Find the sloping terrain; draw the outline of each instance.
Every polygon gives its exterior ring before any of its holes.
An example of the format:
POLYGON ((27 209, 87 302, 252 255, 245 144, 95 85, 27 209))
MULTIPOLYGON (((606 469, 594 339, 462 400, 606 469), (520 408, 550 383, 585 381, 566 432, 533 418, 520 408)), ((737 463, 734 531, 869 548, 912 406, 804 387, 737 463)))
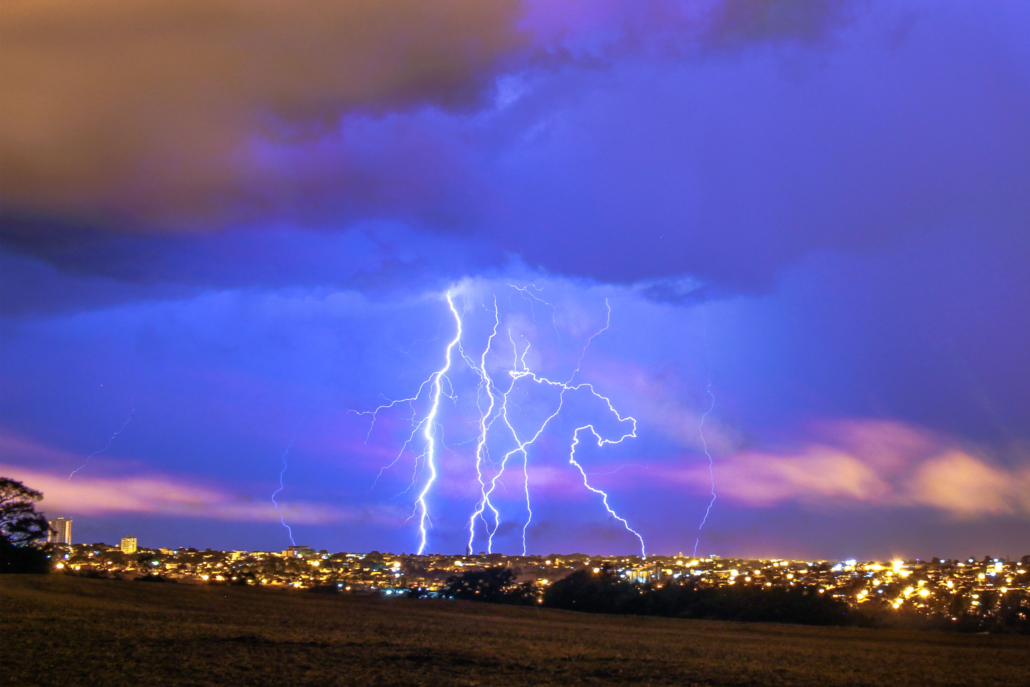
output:
POLYGON ((1001 685, 1030 684, 1030 637, 746 624, 579 614, 554 610, 442 601, 336 596, 254 588, 143 583, 50 576, 0 576, 0 684, 13 685, 313 685, 597 685, 629 683, 655 685, 1001 685))

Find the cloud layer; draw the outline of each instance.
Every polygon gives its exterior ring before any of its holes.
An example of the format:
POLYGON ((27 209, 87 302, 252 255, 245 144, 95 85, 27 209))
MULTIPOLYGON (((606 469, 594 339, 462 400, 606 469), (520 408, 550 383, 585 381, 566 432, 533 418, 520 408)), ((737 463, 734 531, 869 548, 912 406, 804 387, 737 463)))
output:
POLYGON ((149 2, 52 0, 36 3, 5 3, 2 13, 4 134, 0 139, 0 159, 6 204, 26 213, 61 213, 145 229, 149 223, 180 228, 220 225, 234 205, 259 199, 248 186, 247 147, 252 137, 272 141, 304 141, 334 128, 343 112, 403 110, 422 103, 465 108, 475 103, 500 63, 526 43, 515 23, 518 4, 505 1, 486 3, 452 0, 428 3, 405 0, 289 3, 270 0, 251 2, 221 0, 198 7, 160 0, 149 2))

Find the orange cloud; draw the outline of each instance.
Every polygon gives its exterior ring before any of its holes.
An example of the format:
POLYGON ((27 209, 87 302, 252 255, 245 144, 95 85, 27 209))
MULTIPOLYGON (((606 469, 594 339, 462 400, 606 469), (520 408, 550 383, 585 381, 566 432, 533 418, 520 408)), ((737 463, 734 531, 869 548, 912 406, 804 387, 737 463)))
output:
MULTIPOLYGON (((718 496, 759 508, 789 501, 842 505, 867 505, 889 507, 931 507, 961 518, 1001 515, 1030 515, 1030 466, 1004 468, 968 449, 961 449, 926 431, 895 422, 857 419, 819 425, 815 430, 823 439, 790 451, 742 451, 716 456, 714 469, 718 496)), ((709 483, 707 465, 696 465, 667 477, 706 489, 709 483)))
POLYGON ((770 505, 784 500, 843 499, 859 503, 870 503, 883 500, 891 491, 890 485, 866 462, 841 450, 824 446, 806 448, 804 454, 776 455, 761 453, 744 453, 733 456, 717 465, 718 495, 755 505, 770 505))
POLYGON ((948 451, 919 465, 908 492, 913 502, 968 516, 984 514, 1005 514, 1030 513, 1030 468, 1020 472, 1009 471, 990 465, 970 455, 957 451, 948 451))
POLYGON ((456 107, 476 102, 502 62, 527 42, 517 22, 522 6, 512 0, 434 0, 337 0, 333 2, 290 2, 282 0, 210 0, 204 2, 101 0, 39 0, 0 3, 0 87, 5 95, 0 101, 0 156, 6 204, 24 213, 61 211, 102 221, 101 226, 142 220, 180 229, 181 215, 205 217, 246 193, 259 165, 243 151, 253 140, 278 145, 317 137, 350 111, 372 112, 427 103, 456 107))

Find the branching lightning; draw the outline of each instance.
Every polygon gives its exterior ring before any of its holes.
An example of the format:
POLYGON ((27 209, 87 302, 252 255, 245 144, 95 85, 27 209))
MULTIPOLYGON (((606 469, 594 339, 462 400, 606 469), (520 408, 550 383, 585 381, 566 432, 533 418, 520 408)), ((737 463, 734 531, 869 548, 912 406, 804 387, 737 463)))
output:
POLYGON ((437 420, 441 396, 455 397, 446 376, 451 367, 454 349, 459 346, 462 334, 462 318, 455 307, 451 291, 446 294, 446 301, 456 324, 456 335, 446 348, 444 366, 430 375, 419 387, 415 395, 409 398, 391 400, 370 411, 349 411, 358 415, 370 415, 372 419, 366 438, 366 444, 380 412, 407 403, 412 410, 411 421, 413 428, 394 460, 380 470, 373 487, 383 473, 398 462, 415 440, 420 431, 425 442, 422 452, 416 457, 410 490, 417 480, 420 459, 430 474, 418 495, 410 519, 418 517, 420 535, 419 554, 424 552, 427 542, 427 525, 431 526, 427 497, 437 477, 436 453, 437 449, 437 433, 440 429, 437 420), (430 390, 431 405, 426 415, 416 422, 418 412, 414 405, 422 396, 428 386, 430 390), (443 381, 448 381, 448 391, 444 392, 443 381))
POLYGON ((135 403, 133 402, 129 417, 127 419, 120 428, 111 435, 104 447, 88 455, 82 465, 71 472, 68 477, 68 481, 77 473, 83 469, 88 465, 91 458, 108 450, 112 444, 113 440, 126 428, 133 418, 135 410, 135 403))
MULTIPOLYGON (((427 544, 427 525, 431 526, 427 499, 437 479, 437 447, 442 444, 442 429, 438 418, 441 395, 456 398, 447 375, 452 369, 455 351, 478 378, 475 406, 478 412, 474 460, 475 474, 479 487, 479 496, 467 524, 468 537, 466 551, 472 552, 479 523, 485 530, 488 552, 493 553, 494 538, 501 524, 501 512, 492 500, 510 463, 517 460, 522 469, 521 481, 527 515, 521 529, 522 553, 526 554, 528 529, 533 517, 529 473, 529 451, 563 409, 568 392, 584 392, 603 402, 619 423, 631 423, 631 429, 617 438, 605 438, 591 424, 577 428, 573 434, 569 464, 577 469, 587 490, 600 496, 607 513, 621 523, 640 542, 641 554, 647 556, 643 538, 610 506, 608 493, 591 485, 583 468, 574 458, 580 432, 590 430, 600 446, 619 443, 636 435, 636 419, 621 416, 615 409, 610 398, 599 394, 591 383, 574 383, 591 342, 610 327, 611 309, 606 300, 606 324, 588 339, 574 369, 566 381, 556 381, 531 371, 525 359, 532 344, 527 340, 522 350, 509 329, 507 333, 511 349, 511 362, 506 371, 508 382, 502 390, 489 370, 495 343, 500 327, 500 317, 496 295, 492 302, 493 324, 482 351, 475 357, 466 350, 462 340, 465 309, 460 314, 455 305, 453 292, 447 292, 446 300, 456 325, 455 335, 446 348, 444 365, 422 382, 415 396, 386 403, 372 410, 356 413, 372 416, 367 442, 379 413, 405 403, 412 407, 411 423, 413 428, 394 460, 380 470, 376 480, 399 460, 414 443, 422 443, 424 448, 415 458, 415 473, 412 484, 417 480, 419 461, 428 475, 416 498, 411 518, 419 521, 419 554, 423 553, 427 544), (519 432, 509 410, 515 406, 510 397, 520 381, 558 390, 558 399, 552 412, 530 433, 519 432), (489 445, 499 429, 502 435, 494 440, 511 444, 497 463, 490 458, 489 445), (421 418, 414 405, 429 389, 429 408, 421 418)), ((525 287, 510 285, 525 297, 555 308, 525 287)))
POLYGON ((281 523, 288 533, 291 545, 296 546, 291 527, 285 522, 284 515, 279 505, 276 500, 276 496, 284 490, 284 475, 288 467, 286 458, 293 444, 295 439, 291 439, 284 452, 281 457, 282 463, 282 469, 279 476, 279 488, 272 493, 271 500, 276 510, 280 516, 281 523))
POLYGON ((446 350, 444 367, 434 373, 433 380, 432 405, 423 428, 423 432, 426 442, 425 461, 430 473, 429 478, 426 482, 416 501, 416 510, 421 510, 419 523, 420 537, 420 543, 418 551, 420 555, 424 552, 427 541, 426 525, 428 518, 428 506, 426 502, 426 497, 437 477, 435 455, 437 426, 436 421, 442 389, 442 380, 451 367, 453 349, 459 344, 462 334, 462 320, 454 306, 453 299, 449 291, 446 296, 449 307, 455 319, 456 325, 456 331, 455 338, 451 341, 446 350))
POLYGON ((626 519, 619 516, 611 507, 608 502, 608 494, 602 490, 595 488, 589 484, 585 470, 575 459, 575 453, 576 447, 579 443, 579 431, 589 430, 597 440, 597 445, 601 447, 606 444, 618 443, 627 438, 636 436, 636 423, 634 419, 632 432, 621 437, 617 440, 611 440, 603 439, 591 425, 580 427, 575 430, 570 452, 569 462, 577 468, 583 478, 583 484, 588 490, 602 496, 603 504, 608 513, 614 518, 623 524, 626 530, 633 534, 639 541, 641 549, 641 556, 646 558, 646 549, 642 535, 631 527, 626 519))
MULTIPOLYGON (((476 520, 481 519, 485 508, 489 506, 492 512, 496 513, 489 501, 483 477, 483 460, 487 457, 487 441, 489 428, 492 423, 491 418, 496 403, 493 381, 487 370, 486 361, 499 326, 499 316, 496 295, 493 299, 494 325, 485 345, 478 367, 462 350, 462 357, 480 377, 480 383, 477 392, 477 406, 480 410, 479 434, 476 443, 475 463, 477 479, 480 486, 481 497, 469 522, 469 538, 466 552, 471 555, 474 541, 476 520), (484 392, 489 400, 486 410, 482 410, 482 397, 484 392)), ((485 526, 487 521, 483 520, 485 526)))
MULTIPOLYGON (((507 285, 520 292, 523 298, 535 301, 550 308, 552 313, 551 322, 556 336, 559 341, 561 340, 560 334, 557 327, 556 321, 557 311, 554 305, 529 290, 543 291, 533 283, 523 287, 512 284, 507 285)), ((530 303, 531 307, 532 312, 532 303, 530 303)))

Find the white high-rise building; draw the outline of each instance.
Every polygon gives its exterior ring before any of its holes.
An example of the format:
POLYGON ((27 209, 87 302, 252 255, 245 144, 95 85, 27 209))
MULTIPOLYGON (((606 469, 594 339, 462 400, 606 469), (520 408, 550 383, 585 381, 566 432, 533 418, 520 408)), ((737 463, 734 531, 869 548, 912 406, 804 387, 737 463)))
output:
POLYGON ((137 539, 134 537, 122 537, 120 547, 123 554, 134 554, 137 550, 137 539))
POLYGON ((72 545, 72 527, 73 519, 58 518, 47 522, 51 529, 48 539, 48 543, 72 545))

